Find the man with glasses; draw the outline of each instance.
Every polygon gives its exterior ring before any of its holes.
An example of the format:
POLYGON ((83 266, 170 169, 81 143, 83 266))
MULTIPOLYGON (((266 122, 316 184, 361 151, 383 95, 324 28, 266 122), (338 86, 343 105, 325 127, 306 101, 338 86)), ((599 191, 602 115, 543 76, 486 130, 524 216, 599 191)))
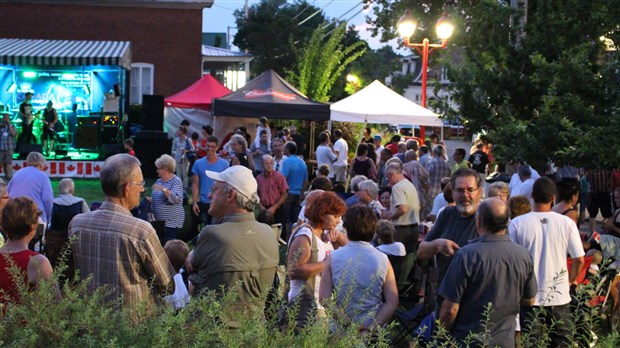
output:
POLYGON ((248 168, 241 166, 233 166, 221 172, 206 171, 206 175, 215 181, 210 194, 211 202, 209 213, 218 224, 206 226, 201 232, 195 247, 189 257, 193 270, 189 277, 191 294, 197 296, 214 290, 219 296, 224 291, 235 289, 238 296, 233 308, 226 308, 220 317, 227 325, 232 326, 236 324, 231 317, 234 313, 242 313, 247 307, 254 305, 263 310, 265 296, 269 290, 274 279, 279 257, 277 238, 270 226, 256 222, 253 211, 260 201, 257 191, 257 182, 248 168))
POLYGON ((198 225, 202 223, 207 225, 212 223, 211 217, 207 213, 210 207, 211 201, 209 195, 214 183, 214 181, 205 174, 206 171, 221 172, 229 167, 229 163, 223 159, 219 158, 216 153, 218 146, 218 139, 214 136, 208 136, 206 142, 206 156, 197 160, 192 168, 192 195, 193 199, 192 210, 193 214, 191 234, 190 239, 199 234, 198 225))
POLYGON ((160 302, 161 298, 174 290, 173 279, 175 272, 161 245, 156 233, 151 224, 132 216, 130 210, 138 206, 145 184, 138 159, 128 154, 117 154, 107 159, 100 174, 101 186, 106 198, 100 208, 96 211, 75 216, 68 227, 76 266, 82 279, 93 276, 88 284, 90 292, 105 286, 107 293, 106 300, 111 302, 122 299, 122 305, 135 316, 141 305, 146 305, 148 310, 152 310, 155 304, 160 302))
MULTIPOLYGON (((458 169, 451 178, 452 192, 456 206, 446 206, 442 213, 438 216, 431 230, 419 247, 417 257, 422 260, 430 259, 436 255, 437 265, 439 275, 437 284, 441 284, 453 256, 457 250, 466 245, 472 240, 478 237, 478 232, 476 226, 475 216, 483 193, 481 178, 474 169, 458 169)), ((441 308, 442 298, 438 295, 437 302, 437 308, 441 308)))

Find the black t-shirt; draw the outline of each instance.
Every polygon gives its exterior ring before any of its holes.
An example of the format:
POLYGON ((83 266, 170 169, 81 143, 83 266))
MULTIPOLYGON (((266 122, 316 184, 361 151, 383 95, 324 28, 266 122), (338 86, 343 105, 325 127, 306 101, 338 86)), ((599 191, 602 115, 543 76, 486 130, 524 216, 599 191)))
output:
POLYGON ((297 146, 297 155, 299 156, 303 156, 304 151, 306 144, 306 140, 304 136, 298 133, 296 133, 291 135, 291 137, 296 144, 297 146))
MULTIPOLYGON (((462 217, 456 206, 447 206, 439 215, 431 230, 424 240, 430 242, 440 238, 451 240, 458 244, 461 247, 465 246, 472 240, 476 239, 478 236, 475 220, 475 214, 469 217, 462 217)), ((436 257, 439 274, 438 284, 440 284, 453 257, 448 257, 438 253, 436 257)))
POLYGON ((488 163, 489 165, 489 159, 487 154, 480 150, 478 150, 471 155, 468 160, 471 164, 473 169, 477 171, 479 173, 485 173, 485 170, 488 163))

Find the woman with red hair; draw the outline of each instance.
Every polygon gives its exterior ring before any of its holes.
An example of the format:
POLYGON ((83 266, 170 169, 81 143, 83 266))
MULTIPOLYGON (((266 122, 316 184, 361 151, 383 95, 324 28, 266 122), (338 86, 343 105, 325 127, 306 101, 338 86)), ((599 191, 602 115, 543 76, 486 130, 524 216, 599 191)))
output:
POLYGON ((323 270, 327 255, 335 249, 346 244, 348 241, 345 235, 335 229, 346 209, 345 203, 333 192, 322 192, 313 196, 309 201, 305 210, 305 216, 308 221, 294 230, 290 238, 287 256, 287 261, 290 279, 290 288, 288 292, 288 300, 289 304, 295 301, 299 304, 295 324, 298 329, 303 328, 316 311, 318 316, 325 316, 323 309, 318 302, 318 293, 320 285, 320 275, 323 270))

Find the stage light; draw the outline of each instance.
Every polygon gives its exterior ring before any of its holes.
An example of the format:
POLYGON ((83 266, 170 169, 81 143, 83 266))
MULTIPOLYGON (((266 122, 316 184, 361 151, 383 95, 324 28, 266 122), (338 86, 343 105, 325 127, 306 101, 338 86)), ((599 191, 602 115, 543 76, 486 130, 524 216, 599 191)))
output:
POLYGON ((17 85, 16 82, 12 82, 8 88, 7 91, 9 93, 13 93, 17 89, 17 85))
POLYGON ((26 78, 32 78, 36 77, 36 72, 32 71, 24 71, 23 73, 23 77, 26 78))

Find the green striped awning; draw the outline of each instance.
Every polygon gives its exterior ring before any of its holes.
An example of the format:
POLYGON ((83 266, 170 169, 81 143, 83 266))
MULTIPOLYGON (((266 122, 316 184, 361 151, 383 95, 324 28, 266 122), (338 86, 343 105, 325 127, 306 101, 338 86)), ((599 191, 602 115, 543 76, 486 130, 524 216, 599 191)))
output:
POLYGON ((131 56, 130 41, 93 41, 59 40, 13 39, 1 38, 0 43, 0 64, 11 65, 52 66, 110 65, 120 65, 129 71, 131 68, 131 56))

